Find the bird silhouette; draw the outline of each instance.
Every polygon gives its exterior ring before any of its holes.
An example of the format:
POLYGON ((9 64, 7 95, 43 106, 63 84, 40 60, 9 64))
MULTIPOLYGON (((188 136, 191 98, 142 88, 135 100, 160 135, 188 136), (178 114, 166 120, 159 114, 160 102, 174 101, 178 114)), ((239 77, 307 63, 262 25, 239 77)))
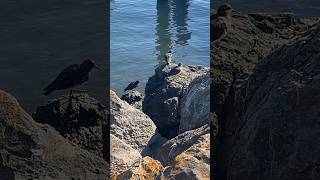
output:
POLYGON ((74 64, 67 67, 60 73, 52 83, 42 90, 44 90, 44 95, 46 96, 53 92, 53 91, 67 89, 67 88, 71 88, 70 95, 72 92, 72 88, 85 82, 89 80, 90 71, 94 68, 95 68, 99 69, 93 60, 87 59, 79 65, 78 64, 74 64))
POLYGON ((134 81, 136 82, 132 82, 123 90, 126 91, 131 90, 137 87, 139 83, 139 81, 134 81))
POLYGON ((231 5, 227 4, 224 4, 219 7, 216 14, 211 16, 212 21, 211 22, 211 28, 212 32, 210 34, 210 38, 212 42, 218 41, 225 37, 229 28, 230 28, 231 15, 232 9, 231 5))

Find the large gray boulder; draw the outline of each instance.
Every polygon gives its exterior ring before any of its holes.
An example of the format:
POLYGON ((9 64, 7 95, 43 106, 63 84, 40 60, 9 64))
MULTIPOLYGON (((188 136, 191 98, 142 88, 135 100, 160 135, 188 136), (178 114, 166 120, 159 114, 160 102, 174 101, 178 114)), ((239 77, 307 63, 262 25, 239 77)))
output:
POLYGON ((210 78, 208 73, 204 75, 200 76, 192 81, 183 93, 181 100, 180 111, 180 119, 179 134, 189 130, 195 129, 200 127, 206 124, 210 124, 210 120, 209 116, 210 112, 210 78))
POLYGON ((111 126, 110 133, 141 153, 146 151, 147 146, 151 138, 155 135, 156 131, 156 127, 151 119, 145 114, 141 111, 135 108, 119 98, 115 92, 110 91, 110 100, 111 110, 110 108, 111 116, 110 122, 111 126))
POLYGON ((18 179, 49 179, 47 180, 54 179, 91 179, 95 180, 100 179, 102 180, 109 179, 109 165, 104 159, 84 149, 62 137, 58 131, 48 125, 35 122, 30 115, 25 112, 19 105, 15 98, 9 94, 0 90, 0 173, 1 179, 11 180, 18 179))
POLYGON ((142 156, 138 150, 134 149, 129 145, 122 141, 122 140, 111 134, 110 135, 110 150, 111 170, 111 177, 114 177, 126 171, 130 168, 135 164, 140 162, 142 160, 142 156))
POLYGON ((208 135, 210 135, 210 130, 209 125, 205 125, 201 127, 193 130, 187 131, 179 135, 174 138, 169 140, 162 145, 159 149, 158 154, 156 154, 155 158, 159 160, 163 165, 168 165, 169 162, 173 161, 176 157, 177 156, 191 147, 192 145, 206 141, 206 138, 203 138, 203 136, 208 135))
POLYGON ((284 46, 269 55, 259 63, 253 73, 248 79, 235 82, 232 87, 233 95, 228 97, 232 100, 226 108, 233 110, 226 114, 226 123, 224 138, 220 140, 220 150, 217 155, 221 157, 218 163, 220 171, 220 177, 223 179, 246 179, 250 180, 257 179, 277 180, 288 179, 320 179, 320 170, 319 166, 320 158, 320 118, 319 114, 320 102, 320 24, 310 30, 302 34, 302 38, 293 44, 284 46))
POLYGON ((201 180, 210 180, 210 134, 209 125, 202 127, 194 130, 188 131, 170 140, 161 147, 159 159, 165 166, 165 169, 163 170, 162 177, 164 179, 168 179, 201 180))
POLYGON ((155 74, 151 77, 149 79, 146 85, 145 94, 145 98, 143 102, 143 110, 154 122, 157 127, 160 134, 166 138, 170 139, 174 137, 178 134, 180 122, 180 102, 182 95, 183 90, 187 87, 192 80, 208 72, 208 68, 205 68, 201 66, 189 66, 173 64, 163 65, 158 66, 155 70, 155 74))

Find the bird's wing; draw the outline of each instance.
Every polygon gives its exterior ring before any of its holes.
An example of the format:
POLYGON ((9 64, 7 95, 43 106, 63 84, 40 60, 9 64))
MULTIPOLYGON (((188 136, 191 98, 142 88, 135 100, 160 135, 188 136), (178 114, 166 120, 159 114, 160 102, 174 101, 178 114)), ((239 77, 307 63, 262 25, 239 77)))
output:
POLYGON ((215 41, 222 38, 226 32, 227 30, 227 24, 223 18, 218 18, 214 19, 211 23, 211 41, 215 41))
POLYGON ((76 76, 77 72, 77 68, 80 66, 76 64, 72 64, 74 65, 71 65, 65 68, 56 78, 50 85, 43 89, 46 90, 50 89, 54 86, 59 85, 57 84, 61 84, 74 80, 72 79, 76 76))

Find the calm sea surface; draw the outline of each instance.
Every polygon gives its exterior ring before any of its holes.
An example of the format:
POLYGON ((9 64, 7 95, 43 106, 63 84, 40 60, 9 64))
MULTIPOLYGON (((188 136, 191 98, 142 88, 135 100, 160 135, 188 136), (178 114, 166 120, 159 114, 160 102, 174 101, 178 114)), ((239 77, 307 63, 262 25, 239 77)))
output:
POLYGON ((125 0, 115 0, 111 2, 111 89, 115 90, 118 94, 122 94, 125 87, 131 82, 137 80, 142 82, 139 87, 140 92, 144 91, 145 84, 148 79, 154 72, 154 67, 160 62, 164 60, 164 55, 171 46, 173 50, 173 58, 175 62, 190 65, 200 65, 209 66, 210 60, 209 34, 210 30, 209 24, 210 0, 137 0, 133 1, 125 0))
POLYGON ((97 0, 47 0, 43 1, 35 0, 20 1, 10 0, 0 0, 0 89, 4 89, 14 95, 23 107, 30 112, 35 111, 38 106, 44 104, 50 99, 58 97, 62 92, 54 92, 48 97, 42 96, 42 89, 52 81, 62 69, 71 64, 80 63, 87 58, 93 59, 103 69, 93 72, 90 81, 83 87, 78 89, 87 89, 90 95, 102 101, 106 102, 107 98, 106 91, 108 82, 106 56, 104 55, 105 51, 104 30, 105 25, 103 11, 104 13, 105 1, 97 0))

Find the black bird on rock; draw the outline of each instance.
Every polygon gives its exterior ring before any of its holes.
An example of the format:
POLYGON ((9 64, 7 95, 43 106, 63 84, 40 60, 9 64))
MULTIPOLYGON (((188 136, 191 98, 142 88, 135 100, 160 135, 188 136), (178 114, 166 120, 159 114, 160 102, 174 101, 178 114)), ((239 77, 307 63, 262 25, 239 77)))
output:
MULTIPOLYGON (((79 65, 78 64, 74 64, 67 67, 62 71, 52 83, 42 90, 46 91, 44 93, 45 97, 46 96, 56 90, 64 90, 62 89, 72 88, 85 82, 89 80, 90 71, 94 68, 95 68, 99 69, 93 60, 87 59, 79 65)), ((71 89, 70 94, 72 93, 72 89, 71 89)))
POLYGON ((211 22, 211 29, 210 38, 212 42, 218 41, 225 37, 228 31, 229 28, 230 30, 231 22, 231 14, 233 10, 230 4, 224 4, 218 8, 217 12, 215 15, 211 16, 212 21, 211 22))
POLYGON ((131 90, 136 88, 138 86, 139 82, 140 81, 134 81, 136 82, 132 82, 123 90, 126 91, 131 90))

